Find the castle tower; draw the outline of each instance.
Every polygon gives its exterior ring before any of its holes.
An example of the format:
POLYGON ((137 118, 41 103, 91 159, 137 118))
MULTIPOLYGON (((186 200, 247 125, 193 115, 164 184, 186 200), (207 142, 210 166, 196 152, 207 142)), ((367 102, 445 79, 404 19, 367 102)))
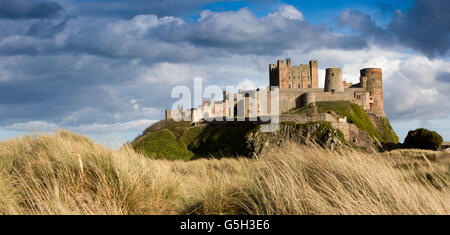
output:
POLYGON ((360 78, 362 87, 367 89, 365 91, 369 92, 370 98, 374 100, 370 105, 370 112, 380 116, 385 116, 384 108, 383 103, 383 97, 382 74, 382 68, 365 68, 360 71, 360 78))
POLYGON ((171 114, 171 110, 165 110, 165 120, 171 120, 172 118, 171 114))
POLYGON ((277 63, 278 70, 278 74, 279 84, 280 88, 289 88, 289 84, 290 82, 288 76, 289 78, 289 67, 285 60, 278 60, 277 63))
POLYGON ((311 87, 312 88, 318 88, 318 60, 311 60, 310 62, 309 60, 310 69, 311 87))
POLYGON ((342 70, 339 68, 327 68, 326 71, 325 82, 325 86, 324 91, 327 92, 343 92, 344 90, 343 82, 342 77, 342 70))
POLYGON ((278 60, 276 64, 269 64, 269 70, 270 86, 279 86, 280 89, 287 88, 318 88, 318 60, 313 60, 309 61, 309 64, 293 65, 291 63, 291 59, 285 60, 278 60))

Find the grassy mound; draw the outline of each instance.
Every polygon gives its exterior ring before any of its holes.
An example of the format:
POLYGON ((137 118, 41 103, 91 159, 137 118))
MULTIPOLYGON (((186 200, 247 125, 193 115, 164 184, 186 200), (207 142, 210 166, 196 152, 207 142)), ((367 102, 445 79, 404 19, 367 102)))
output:
POLYGON ((245 138, 248 132, 256 128, 254 125, 246 123, 237 123, 224 126, 207 125, 193 126, 188 122, 177 122, 170 120, 156 123, 145 130, 144 134, 135 139, 131 144, 133 148, 147 156, 155 158, 163 158, 173 160, 188 160, 195 155, 197 157, 209 157, 214 156, 219 158, 225 156, 246 155, 246 142, 245 138))
POLYGON ((183 121, 177 122, 170 120, 162 120, 152 125, 145 130, 142 135, 131 142, 131 146, 134 150, 138 151, 146 156, 153 158, 176 160, 188 160, 195 156, 193 152, 189 150, 188 146, 202 133, 205 126, 191 126, 191 123, 183 121))
POLYGON ((427 151, 427 155, 412 149, 379 154, 347 150, 332 152, 316 146, 303 146, 287 143, 280 147, 273 147, 258 159, 237 158, 207 159, 186 162, 151 159, 135 152, 127 146, 118 151, 108 150, 84 137, 67 132, 59 132, 53 135, 39 135, 0 142, 0 214, 446 214, 450 214, 449 181, 450 157, 441 153, 432 158, 434 151, 427 151))
MULTIPOLYGON (((361 107, 356 104, 352 103, 348 101, 329 101, 325 102, 316 102, 317 109, 319 113, 326 113, 332 111, 343 117, 347 117, 347 121, 356 125, 360 129, 366 132, 372 137, 377 140, 383 143, 388 142, 398 143, 398 138, 389 123, 388 118, 379 117, 379 125, 374 126, 368 114, 361 107)), ((294 114, 307 114, 309 110, 309 106, 305 106, 301 108, 288 111, 289 113, 294 114)))
POLYGON ((132 143, 133 148, 147 156, 153 158, 159 159, 180 160, 189 160, 193 155, 193 153, 189 151, 184 143, 179 141, 176 137, 169 129, 163 129, 152 132, 149 132, 142 138, 137 142, 132 143))

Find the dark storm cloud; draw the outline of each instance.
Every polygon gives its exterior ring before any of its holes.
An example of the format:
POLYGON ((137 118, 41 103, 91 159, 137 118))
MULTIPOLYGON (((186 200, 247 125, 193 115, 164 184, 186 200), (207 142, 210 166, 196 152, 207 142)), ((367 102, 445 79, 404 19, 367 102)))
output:
MULTIPOLYGON (((131 99, 126 96, 139 97, 138 92, 148 97, 148 92, 164 97, 161 91, 154 90, 150 87, 140 87, 135 82, 135 78, 139 76, 140 67, 130 66, 127 61, 113 60, 99 57, 83 55, 73 56, 55 55, 53 56, 38 56, 30 57, 18 56, 8 59, 0 57, 0 125, 10 124, 16 122, 25 122, 35 120, 44 120, 50 122, 72 124, 76 125, 98 123, 109 123, 147 118, 155 117, 159 114, 136 110, 129 104, 131 99), (143 92, 137 91, 141 88, 143 92)), ((145 105, 156 105, 149 97, 150 101, 145 105)), ((167 92, 168 87, 160 90, 167 92)), ((166 97, 171 94, 165 94, 166 97)))
POLYGON ((39 38, 51 38, 53 37, 64 30, 67 24, 70 19, 70 17, 66 17, 61 19, 55 20, 42 20, 38 22, 32 24, 28 29, 26 33, 27 37, 28 36, 39 38))
POLYGON ((285 50, 299 49, 300 50, 322 48, 362 49, 368 45, 358 37, 333 34, 324 24, 318 25, 312 25, 301 17, 301 12, 290 6, 283 5, 274 13, 260 19, 246 8, 237 11, 219 12, 203 11, 197 22, 187 22, 177 17, 158 17, 154 15, 138 15, 129 20, 116 19, 68 18, 38 21, 28 27, 25 35, 9 35, 0 41, 0 54, 9 55, 29 54, 33 55, 41 53, 51 54, 60 53, 84 53, 113 58, 141 58, 154 62, 167 61, 174 62, 191 61, 199 58, 227 54, 281 55, 285 50))
POLYGON ((64 9, 57 3, 53 1, 31 0, 0 0, 0 18, 15 19, 41 18, 51 17, 64 9))
POLYGON ((338 18, 338 23, 344 26, 348 26, 358 31, 362 32, 362 36, 369 40, 384 46, 395 45, 400 45, 408 47, 421 52, 429 57, 444 56, 448 55, 450 48, 450 5, 447 0, 416 0, 415 5, 410 9, 405 12, 395 11, 392 20, 385 29, 377 26, 368 14, 362 13, 357 11, 349 10, 344 11, 338 18))
POLYGON ((107 17, 132 18, 136 15, 143 14, 153 14, 159 16, 178 16, 196 12, 207 4, 218 2, 227 2, 227 0, 163 0, 159 1, 149 0, 110 0, 106 1, 92 0, 87 0, 83 1, 68 1, 64 3, 69 7, 73 6, 73 11, 72 13, 80 16, 107 17))

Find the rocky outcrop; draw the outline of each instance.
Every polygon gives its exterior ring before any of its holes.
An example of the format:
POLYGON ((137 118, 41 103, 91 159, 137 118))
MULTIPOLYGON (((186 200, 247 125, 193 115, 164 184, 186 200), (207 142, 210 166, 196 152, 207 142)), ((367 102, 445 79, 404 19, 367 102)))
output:
POLYGON ((359 147, 370 149, 377 149, 381 146, 379 142, 375 139, 374 139, 366 132, 360 129, 354 124, 349 123, 345 121, 339 121, 337 122, 332 122, 333 129, 334 128, 340 130, 343 134, 345 140, 359 147))
POLYGON ((138 150, 148 152, 149 156, 166 154, 165 159, 180 153, 176 149, 188 152, 187 156, 193 156, 193 159, 204 157, 227 157, 244 156, 253 157, 257 156, 270 146, 279 146, 286 142, 294 142, 302 144, 316 144, 328 149, 334 150, 342 146, 349 146, 359 148, 381 150, 388 144, 397 145, 398 139, 387 118, 370 114, 357 105, 350 102, 316 102, 304 107, 286 112, 279 116, 280 125, 276 132, 260 132, 260 126, 267 123, 260 120, 252 121, 217 121, 192 123, 188 122, 176 122, 172 120, 168 120, 155 124, 144 131, 143 135, 135 139, 132 144, 138 150), (158 140, 158 132, 165 129, 169 130, 173 135, 172 141, 168 142, 166 137, 163 141, 158 140), (160 146, 164 145, 171 146, 165 153, 160 146))
POLYGON ((274 132, 265 133, 258 131, 260 130, 250 132, 246 136, 246 143, 249 157, 255 157, 262 153, 267 147, 274 146, 279 146, 288 141, 303 144, 317 144, 325 148, 332 150, 338 147, 343 146, 346 142, 343 137, 343 133, 337 129, 333 128, 330 122, 310 122, 305 124, 285 123, 280 124, 279 129, 274 132))

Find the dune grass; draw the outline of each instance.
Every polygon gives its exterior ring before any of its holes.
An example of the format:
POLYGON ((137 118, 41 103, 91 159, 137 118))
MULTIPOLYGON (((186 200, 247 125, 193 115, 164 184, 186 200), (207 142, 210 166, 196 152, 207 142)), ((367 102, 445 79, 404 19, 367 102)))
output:
POLYGON ((117 151, 110 150, 94 143, 87 138, 61 130, 53 135, 37 135, 0 142, 0 214, 450 214, 449 182, 450 176, 450 161, 447 154, 431 151, 425 153, 413 150, 398 151, 387 153, 364 153, 348 149, 332 152, 316 146, 301 146, 291 143, 272 149, 255 159, 239 158, 203 159, 191 161, 172 161, 151 159, 137 153, 128 145, 117 151))

